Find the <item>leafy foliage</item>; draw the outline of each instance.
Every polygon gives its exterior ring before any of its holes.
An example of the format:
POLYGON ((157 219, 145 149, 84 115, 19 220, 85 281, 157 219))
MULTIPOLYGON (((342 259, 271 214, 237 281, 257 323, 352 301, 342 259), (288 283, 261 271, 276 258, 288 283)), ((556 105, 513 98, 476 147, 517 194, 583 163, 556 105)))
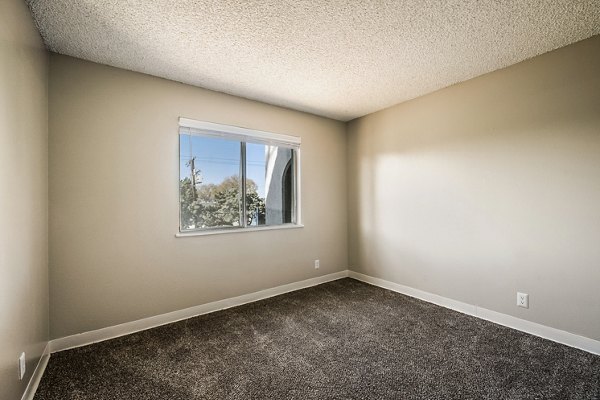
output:
MULTIPOLYGON (((198 187, 194 188, 191 179, 187 177, 180 181, 181 223, 182 229, 204 228, 222 226, 239 226, 241 205, 240 190, 240 178, 232 175, 219 184, 203 184, 198 187)), ((246 180, 246 189, 247 225, 251 225, 253 221, 259 224, 264 224, 266 211, 264 199, 259 197, 256 183, 251 180, 246 180)))

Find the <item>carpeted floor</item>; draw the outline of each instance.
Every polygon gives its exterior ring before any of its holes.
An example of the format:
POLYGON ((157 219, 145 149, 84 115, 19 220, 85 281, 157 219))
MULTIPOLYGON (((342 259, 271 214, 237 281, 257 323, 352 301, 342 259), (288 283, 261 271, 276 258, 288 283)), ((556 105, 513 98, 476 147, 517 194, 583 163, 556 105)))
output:
POLYGON ((343 279, 318 286, 69 351, 53 354, 35 397, 39 400, 99 399, 108 400, 141 399, 147 400, 238 399, 593 399, 600 400, 600 357, 350 279, 343 279))

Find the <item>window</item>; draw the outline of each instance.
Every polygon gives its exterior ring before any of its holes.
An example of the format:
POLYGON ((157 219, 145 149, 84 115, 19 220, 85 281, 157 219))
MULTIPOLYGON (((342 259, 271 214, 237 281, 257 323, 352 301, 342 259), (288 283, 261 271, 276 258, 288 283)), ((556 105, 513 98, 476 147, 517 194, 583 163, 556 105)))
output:
POLYGON ((180 232, 254 228, 286 225, 293 226, 299 224, 298 194, 299 190, 299 158, 300 138, 242 128, 180 118, 179 141, 180 167, 179 180, 180 202, 180 232))

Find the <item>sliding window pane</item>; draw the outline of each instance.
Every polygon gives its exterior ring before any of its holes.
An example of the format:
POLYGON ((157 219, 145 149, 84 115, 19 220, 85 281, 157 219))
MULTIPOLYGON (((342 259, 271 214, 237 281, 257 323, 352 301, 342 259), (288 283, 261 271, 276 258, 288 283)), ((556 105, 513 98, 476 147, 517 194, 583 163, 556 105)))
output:
POLYGON ((182 231, 221 227, 231 227, 240 226, 241 218, 241 184, 240 180, 241 150, 241 145, 240 141, 184 134, 180 134, 180 222, 182 231))
POLYGON ((292 209, 294 205, 294 185, 293 150, 285 147, 251 143, 246 143, 246 172, 247 176, 246 189, 246 201, 248 222, 248 226, 273 225, 278 225, 286 223, 292 223, 293 216, 292 209))

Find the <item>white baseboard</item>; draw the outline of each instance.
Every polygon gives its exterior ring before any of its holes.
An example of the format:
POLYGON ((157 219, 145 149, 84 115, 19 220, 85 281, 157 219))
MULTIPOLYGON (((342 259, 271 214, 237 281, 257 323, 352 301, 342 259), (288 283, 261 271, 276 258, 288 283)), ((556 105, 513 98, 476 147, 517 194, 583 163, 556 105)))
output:
POLYGON ((505 326, 559 343, 595 354, 600 355, 600 341, 588 338, 554 328, 532 322, 473 305, 454 300, 441 296, 363 274, 352 271, 348 271, 348 276, 363 282, 387 289, 466 314, 505 326))
POLYGON ((252 293, 200 305, 138 320, 56 339, 50 341, 50 352, 52 353, 83 346, 133 333, 209 313, 253 302, 271 297, 343 278, 348 276, 348 270, 339 272, 279 286, 252 293))
POLYGON ((29 381, 21 400, 33 400, 35 394, 44 372, 48 363, 50 355, 50 343, 47 343, 43 352, 29 381))

